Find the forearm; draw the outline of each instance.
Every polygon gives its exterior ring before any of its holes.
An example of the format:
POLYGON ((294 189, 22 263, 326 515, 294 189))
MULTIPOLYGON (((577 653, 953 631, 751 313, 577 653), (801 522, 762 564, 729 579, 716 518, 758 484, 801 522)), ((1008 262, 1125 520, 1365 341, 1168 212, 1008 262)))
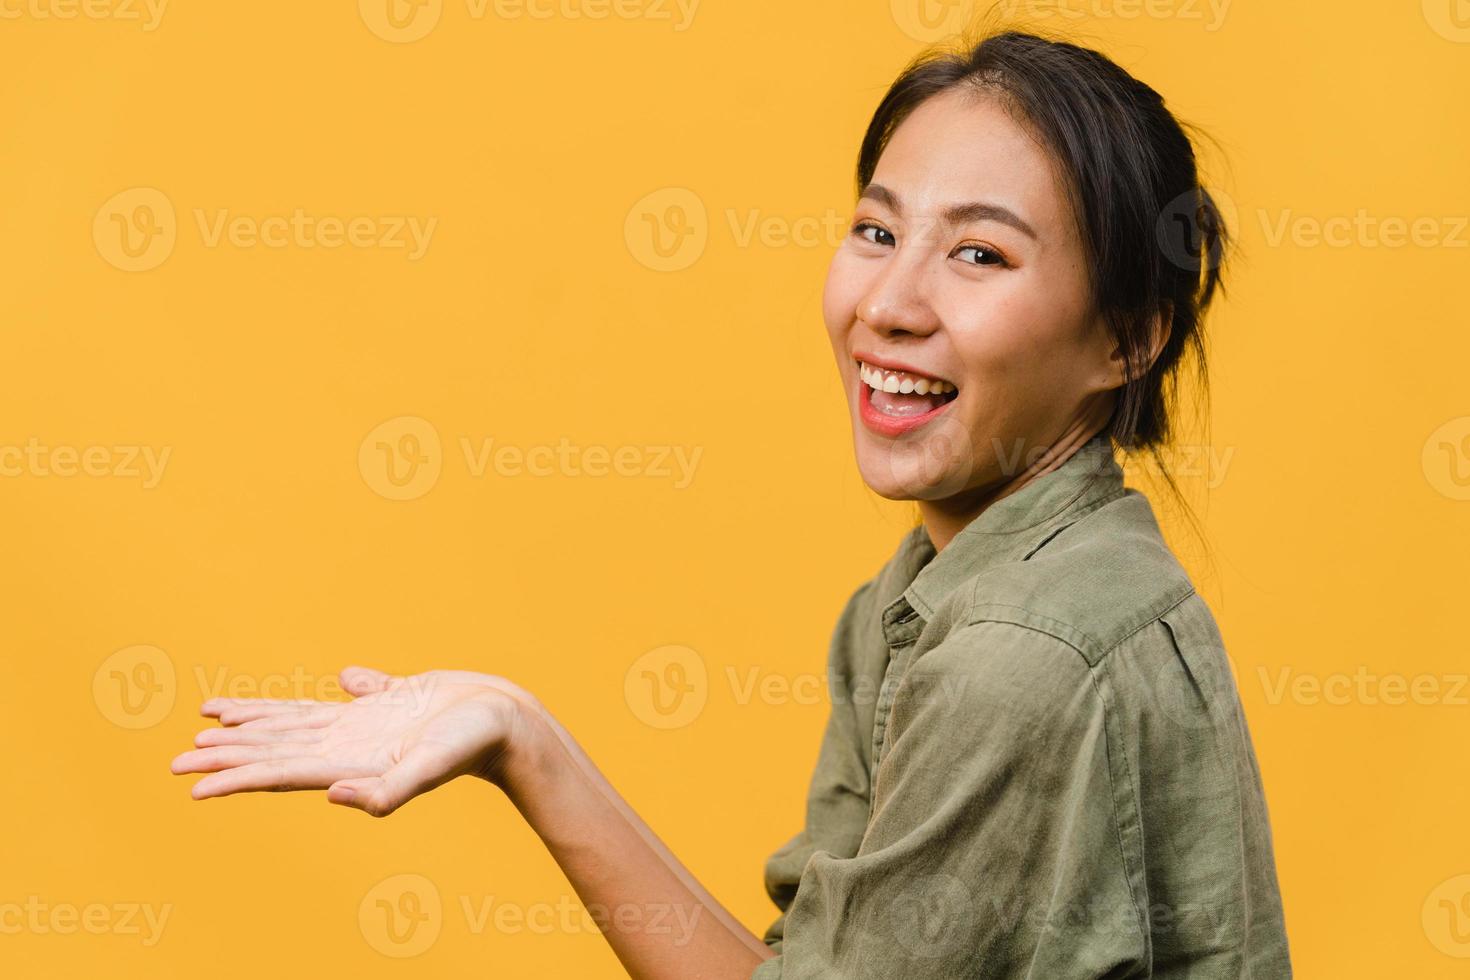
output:
POLYGON ((773 955, 760 939, 742 926, 703 888, 612 787, 568 733, 546 713, 529 711, 500 781, 508 796, 548 847, 631 976, 640 980, 686 980, 690 978, 746 978, 760 962, 773 955))
POLYGON ((541 709, 542 718, 555 734, 574 763, 612 806, 704 906, 714 916, 728 929, 742 939, 747 946, 764 958, 772 955, 763 940, 740 924, 713 895, 708 892, 647 824, 622 797, 587 755, 580 745, 551 714, 541 709))

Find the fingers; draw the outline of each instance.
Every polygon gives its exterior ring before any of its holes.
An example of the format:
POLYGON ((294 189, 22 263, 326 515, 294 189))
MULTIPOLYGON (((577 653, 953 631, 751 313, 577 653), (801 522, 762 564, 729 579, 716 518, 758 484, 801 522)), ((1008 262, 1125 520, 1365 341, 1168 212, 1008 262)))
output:
POLYGON ((232 725, 276 714, 302 711, 320 705, 325 702, 305 700, 213 698, 202 703, 200 711, 201 716, 218 718, 223 724, 232 725))
POLYGON ((419 745, 409 751, 400 762, 380 776, 345 779, 332 784, 328 791, 328 801, 357 808, 373 816, 382 817, 390 814, 414 797, 430 790, 455 777, 459 773, 446 766, 437 749, 426 745, 419 745))
POLYGON ((241 726, 205 729, 196 734, 194 744, 199 748, 226 745, 260 745, 290 743, 298 744, 320 742, 325 736, 325 732, 319 728, 280 730, 261 730, 241 726))
POLYGON ((177 775, 196 773, 211 773, 273 760, 300 757, 304 747, 295 743, 278 743, 271 745, 232 745, 204 748, 183 752, 171 762, 171 772, 177 775))
POLYGON ((338 717, 342 709, 342 705, 332 704, 294 713, 290 712, 271 715, 245 722, 238 727, 242 730, 261 731, 266 732, 299 729, 313 729, 325 727, 338 717))
POLYGON ((340 671, 339 680, 344 690, 356 697, 380 692, 386 689, 394 678, 389 674, 375 669, 358 666, 350 666, 340 671))
POLYGON ((323 789, 344 777, 341 768, 319 758, 297 757, 255 762, 207 775, 194 785, 191 796, 196 800, 226 796, 241 792, 262 791, 285 791, 323 789))

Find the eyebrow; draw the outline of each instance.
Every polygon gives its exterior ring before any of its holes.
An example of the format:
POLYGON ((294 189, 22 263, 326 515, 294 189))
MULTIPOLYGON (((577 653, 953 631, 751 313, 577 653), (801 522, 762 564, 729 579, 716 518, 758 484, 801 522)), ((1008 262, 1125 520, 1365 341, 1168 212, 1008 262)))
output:
MULTIPOLYGON (((1002 206, 984 202, 968 202, 948 206, 941 214, 948 224, 959 224, 987 220, 991 220, 1010 226, 1034 239, 1039 237, 1029 224, 1013 212, 1002 206)), ((896 193, 881 185, 870 183, 862 191, 859 199, 872 199, 900 215, 904 212, 896 193)))

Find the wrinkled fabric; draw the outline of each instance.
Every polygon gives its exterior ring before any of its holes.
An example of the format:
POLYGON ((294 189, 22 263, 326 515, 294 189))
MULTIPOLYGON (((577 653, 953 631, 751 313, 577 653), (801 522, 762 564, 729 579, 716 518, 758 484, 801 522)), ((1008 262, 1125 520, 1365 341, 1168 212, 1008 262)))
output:
POLYGON ((1051 472, 989 507, 937 555, 922 526, 906 536, 894 557, 850 598, 833 634, 828 665, 832 707, 809 790, 805 827, 766 862, 766 889, 782 913, 764 937, 778 955, 754 970, 755 980, 964 978, 1270 980, 1292 976, 1262 779, 1225 651, 1212 615, 1163 541, 1147 498, 1127 487, 1109 444, 1099 436, 1051 472))

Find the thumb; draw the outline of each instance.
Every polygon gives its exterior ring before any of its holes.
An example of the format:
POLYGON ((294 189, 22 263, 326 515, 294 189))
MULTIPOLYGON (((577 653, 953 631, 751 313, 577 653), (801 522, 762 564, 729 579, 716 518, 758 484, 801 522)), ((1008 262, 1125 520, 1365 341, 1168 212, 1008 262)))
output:
POLYGON ((358 666, 348 666, 339 673, 339 681, 344 690, 355 697, 359 697, 379 692, 385 689, 393 679, 392 675, 375 669, 358 666))
POLYGON ((422 745, 412 749, 396 764, 380 776, 340 780, 329 787, 327 797, 329 802, 358 808, 375 817, 385 817, 413 798, 429 791, 447 781, 455 774, 439 760, 432 749, 422 745))

